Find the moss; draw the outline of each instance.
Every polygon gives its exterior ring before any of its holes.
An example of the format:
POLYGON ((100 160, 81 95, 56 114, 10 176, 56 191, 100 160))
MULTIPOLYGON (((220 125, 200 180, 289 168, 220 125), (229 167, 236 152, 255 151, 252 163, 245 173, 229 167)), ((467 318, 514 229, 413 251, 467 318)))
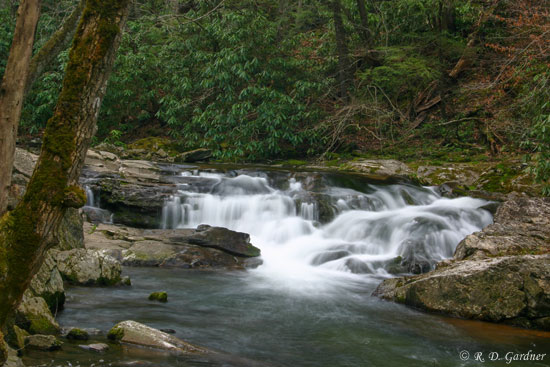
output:
POLYGON ((4 365, 2 364, 7 360, 8 356, 8 351, 7 346, 4 340, 4 337, 1 331, 0 332, 0 365, 4 365))
POLYGON ((46 335, 58 333, 58 328, 54 325, 45 317, 37 315, 33 315, 29 317, 30 323, 28 330, 33 334, 42 334, 46 335))
POLYGON ((89 339, 89 335, 86 331, 76 328, 74 328, 70 330, 66 337, 67 339, 74 340, 87 340, 89 339))
POLYGON ((281 162, 282 166, 304 166, 308 164, 308 162, 300 160, 292 159, 290 159, 286 161, 281 162))
POLYGON ((114 341, 120 341, 124 336, 124 329, 115 325, 108 333, 107 336, 108 339, 114 341))
POLYGON ((167 302, 168 298, 168 296, 166 292, 162 291, 160 292, 154 292, 149 295, 148 299, 154 301, 163 302, 167 302))

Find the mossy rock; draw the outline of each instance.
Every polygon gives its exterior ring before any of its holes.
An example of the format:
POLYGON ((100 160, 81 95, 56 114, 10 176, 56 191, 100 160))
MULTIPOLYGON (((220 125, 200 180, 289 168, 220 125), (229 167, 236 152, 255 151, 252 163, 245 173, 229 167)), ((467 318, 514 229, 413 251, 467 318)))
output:
POLYGON ((128 145, 128 149, 133 150, 143 150, 149 152, 154 152, 158 151, 162 149, 170 155, 173 156, 177 154, 178 152, 174 143, 170 139, 158 137, 148 137, 146 138, 140 139, 128 145))
POLYGON ((15 335, 14 343, 15 341, 17 348, 17 349, 22 350, 25 346, 25 337, 29 336, 30 334, 26 331, 20 328, 16 325, 13 326, 13 331, 15 335))
POLYGON ((124 329, 116 325, 108 332, 107 337, 108 339, 114 341, 120 341, 124 336, 124 329))
POLYGON ((167 302, 168 296, 166 292, 162 291, 160 292, 154 292, 149 295, 148 299, 154 301, 163 302, 167 302))
POLYGON ((89 338, 89 334, 85 331, 81 329, 75 328, 74 328, 70 330, 66 337, 67 339, 72 340, 88 340, 89 338))

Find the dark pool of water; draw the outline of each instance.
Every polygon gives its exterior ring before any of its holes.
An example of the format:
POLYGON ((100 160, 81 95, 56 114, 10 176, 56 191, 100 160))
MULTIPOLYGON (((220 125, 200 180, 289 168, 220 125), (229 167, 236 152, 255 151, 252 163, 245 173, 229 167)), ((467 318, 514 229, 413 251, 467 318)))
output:
MULTIPOLYGON (((379 300, 371 295, 379 280, 368 278, 338 289, 318 293, 311 289, 301 292, 272 288, 247 272, 196 272, 177 269, 127 268, 123 271, 133 279, 132 287, 108 288, 71 287, 67 291, 66 309, 57 316, 61 325, 100 329, 105 333, 117 322, 130 319, 158 328, 170 328, 176 330, 176 336, 187 341, 232 355, 262 362, 274 366, 355 366, 480 366, 485 364, 473 360, 475 352, 482 352, 488 366, 550 366, 550 359, 547 355, 543 362, 524 362, 488 361, 488 353, 497 352, 502 358, 508 353, 547 353, 550 349, 550 333, 534 332, 477 322, 460 321, 421 313, 399 305, 379 300), (163 289, 169 293, 169 302, 164 304, 146 300, 149 293, 163 289), (469 351, 471 358, 467 361, 460 361, 460 351, 469 351)), ((229 357, 218 360, 187 359, 147 349, 112 345, 108 353, 101 355, 81 350, 77 345, 66 342, 62 351, 56 352, 27 354, 24 359, 28 366, 99 366, 132 365, 175 366, 240 366, 244 364, 229 357)), ((98 340, 105 341, 104 336, 98 336, 98 340)))

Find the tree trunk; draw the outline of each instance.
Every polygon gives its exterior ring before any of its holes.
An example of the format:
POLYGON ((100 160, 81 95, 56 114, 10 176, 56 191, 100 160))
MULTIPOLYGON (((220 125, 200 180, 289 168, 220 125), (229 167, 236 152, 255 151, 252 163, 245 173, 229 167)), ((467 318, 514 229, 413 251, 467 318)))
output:
POLYGON ((13 40, 0 89, 0 212, 0 216, 6 211, 8 196, 11 180, 18 124, 20 118, 24 94, 28 76, 29 64, 31 60, 36 28, 40 14, 40 0, 22 0, 19 6, 13 40))
POLYGON ((351 68, 349 58, 349 53, 346 41, 346 36, 341 13, 342 13, 341 8, 340 0, 332 0, 330 3, 332 10, 335 29, 336 46, 338 55, 338 80, 340 97, 345 98, 347 95, 347 85, 351 80, 351 68))
POLYGON ((368 15, 365 4, 365 0, 357 0, 357 4, 359 12, 361 23, 361 30, 360 35, 364 42, 367 49, 370 49, 371 45, 370 44, 370 34, 368 20, 368 15))
POLYGON ((85 4, 85 0, 81 0, 73 11, 64 22, 59 30, 57 30, 32 58, 29 68, 29 73, 25 89, 25 95, 27 94, 35 82, 51 64, 60 52, 65 49, 69 44, 74 35, 85 4))
POLYGON ((127 17, 130 0, 88 0, 72 44, 62 89, 52 118, 48 121, 44 134, 42 149, 37 165, 28 185, 25 195, 14 210, 5 214, 0 220, 0 328, 4 326, 7 317, 18 305, 32 278, 42 264, 45 252, 49 247, 48 239, 51 232, 57 228, 66 209, 70 207, 79 207, 85 204, 86 198, 84 191, 78 186, 78 180, 91 139, 96 129, 97 118, 119 42, 121 32, 127 17))

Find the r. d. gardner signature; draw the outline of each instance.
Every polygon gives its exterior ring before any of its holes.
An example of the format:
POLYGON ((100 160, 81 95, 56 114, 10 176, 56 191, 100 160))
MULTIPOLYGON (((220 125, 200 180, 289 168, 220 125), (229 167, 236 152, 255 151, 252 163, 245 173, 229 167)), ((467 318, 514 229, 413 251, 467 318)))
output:
POLYGON ((526 353, 522 353, 508 352, 504 354, 496 352, 490 352, 486 353, 482 352, 475 352, 471 354, 468 350, 464 350, 459 353, 460 359, 464 361, 471 359, 479 362, 483 363, 487 361, 494 361, 505 360, 507 364, 511 364, 512 362, 527 361, 543 361, 547 354, 545 353, 534 353, 531 349, 526 353))

